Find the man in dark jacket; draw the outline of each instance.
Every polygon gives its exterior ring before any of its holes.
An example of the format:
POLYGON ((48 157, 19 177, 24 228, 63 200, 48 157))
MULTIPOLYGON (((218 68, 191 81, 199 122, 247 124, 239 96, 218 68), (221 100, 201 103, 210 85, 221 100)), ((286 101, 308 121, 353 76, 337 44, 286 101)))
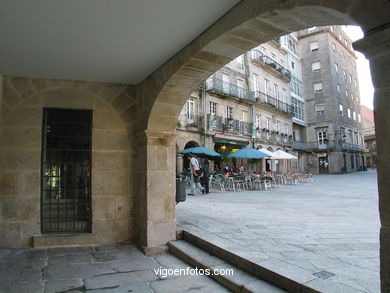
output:
POLYGON ((201 192, 204 194, 206 193, 207 195, 209 192, 209 178, 210 172, 209 167, 209 163, 207 159, 204 159, 203 170, 203 175, 201 179, 201 184, 204 188, 205 189, 201 192))

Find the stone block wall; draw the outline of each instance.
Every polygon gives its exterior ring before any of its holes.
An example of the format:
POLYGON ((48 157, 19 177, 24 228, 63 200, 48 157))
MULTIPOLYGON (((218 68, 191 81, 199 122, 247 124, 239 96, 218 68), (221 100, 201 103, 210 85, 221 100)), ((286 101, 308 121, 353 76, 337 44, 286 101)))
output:
POLYGON ((127 116, 134 101, 131 87, 120 85, 71 81, 20 78, 5 76, 3 84, 3 93, 1 102, 0 145, 0 247, 26 247, 31 245, 33 236, 41 236, 40 223, 41 167, 42 118, 44 107, 84 109, 93 110, 92 135, 92 159, 91 163, 92 177, 92 233, 87 243, 94 244, 126 241, 134 237, 134 208, 135 197, 129 180, 132 161, 131 132, 133 123, 127 116))

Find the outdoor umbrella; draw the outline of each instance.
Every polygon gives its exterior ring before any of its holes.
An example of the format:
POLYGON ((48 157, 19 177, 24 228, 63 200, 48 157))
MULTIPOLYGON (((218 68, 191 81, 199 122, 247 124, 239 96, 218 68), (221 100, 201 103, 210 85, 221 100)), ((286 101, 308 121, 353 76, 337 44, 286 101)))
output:
POLYGON ((221 158, 221 155, 218 153, 210 149, 203 147, 191 147, 193 148, 188 148, 180 151, 179 153, 182 154, 193 154, 199 156, 197 157, 212 159, 216 159, 221 158))
POLYGON ((280 150, 273 152, 274 156, 273 158, 278 159, 298 159, 297 157, 293 155, 288 153, 281 150, 280 150))
POLYGON ((270 159, 274 159, 272 158, 275 157, 274 153, 264 148, 263 148, 258 151, 260 151, 268 155, 269 155, 270 159))
POLYGON ((233 158, 252 159, 258 159, 267 158, 270 156, 258 150, 251 148, 243 148, 227 156, 227 158, 233 158))

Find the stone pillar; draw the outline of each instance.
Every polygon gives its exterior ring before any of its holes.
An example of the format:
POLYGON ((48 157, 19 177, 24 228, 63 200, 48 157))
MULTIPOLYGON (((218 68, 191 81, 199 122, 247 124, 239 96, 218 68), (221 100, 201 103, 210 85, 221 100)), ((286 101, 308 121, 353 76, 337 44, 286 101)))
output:
POLYGON ((366 34, 365 38, 354 43, 354 48, 364 53, 370 62, 371 73, 375 90, 374 103, 376 136, 378 156, 378 162, 377 166, 378 174, 379 206, 381 224, 380 239, 380 260, 381 288, 382 292, 390 292, 390 180, 387 178, 390 173, 390 117, 389 113, 390 109, 390 74, 390 27, 387 25, 372 31, 366 34))
POLYGON ((137 163, 135 167, 137 175, 136 179, 138 199, 137 209, 138 213, 137 218, 138 223, 137 228, 138 240, 144 252, 148 255, 160 253, 166 249, 167 242, 176 238, 175 200, 176 186, 175 179, 176 151, 175 144, 177 133, 157 132, 146 131, 140 132, 136 135, 137 163))
POLYGON ((182 155, 177 155, 176 158, 176 170, 178 173, 182 173, 183 171, 183 159, 182 155))

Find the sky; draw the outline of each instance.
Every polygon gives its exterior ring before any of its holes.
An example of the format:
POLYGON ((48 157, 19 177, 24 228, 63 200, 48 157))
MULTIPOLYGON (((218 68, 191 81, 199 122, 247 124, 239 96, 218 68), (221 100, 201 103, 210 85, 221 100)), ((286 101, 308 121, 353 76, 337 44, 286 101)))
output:
MULTIPOLYGON (((361 100, 361 104, 366 106, 371 109, 373 109, 373 101, 374 89, 371 81, 371 77, 369 65, 368 61, 362 53, 355 51, 357 56, 357 61, 356 61, 358 76, 360 94, 361 100)), ((342 26, 343 29, 353 41, 363 38, 364 34, 359 26, 342 26)))

